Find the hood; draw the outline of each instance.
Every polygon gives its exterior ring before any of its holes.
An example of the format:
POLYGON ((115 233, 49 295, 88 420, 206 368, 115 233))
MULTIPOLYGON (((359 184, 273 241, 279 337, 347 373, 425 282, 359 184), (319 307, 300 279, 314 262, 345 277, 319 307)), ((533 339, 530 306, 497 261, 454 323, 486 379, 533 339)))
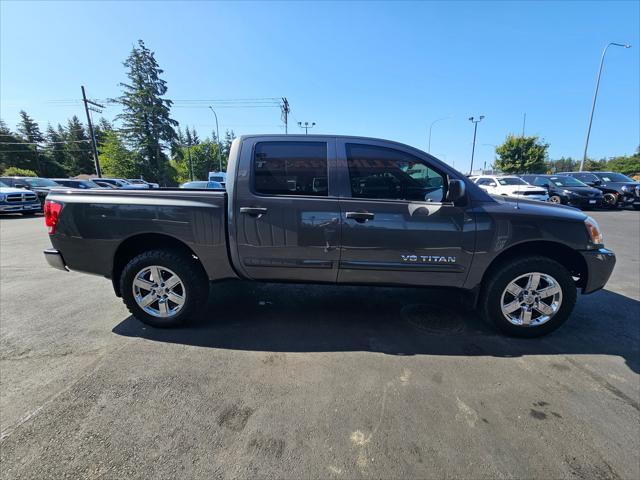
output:
POLYGON ((542 187, 530 185, 502 185, 501 188, 510 189, 508 190, 515 191, 534 191, 544 193, 546 193, 546 189, 542 187))
POLYGON ((21 188, 4 187, 0 187, 0 194, 22 193, 30 192, 29 191, 29 190, 21 188))
POLYGON ((583 221, 587 216, 580 209, 559 204, 530 200, 519 199, 510 197, 492 195, 492 198, 515 215, 520 214, 524 216, 539 215, 548 218, 564 219, 568 220, 583 221))
POLYGON ((577 193, 582 194, 602 194, 601 190, 593 187, 585 186, 555 186, 553 190, 566 190, 577 193))

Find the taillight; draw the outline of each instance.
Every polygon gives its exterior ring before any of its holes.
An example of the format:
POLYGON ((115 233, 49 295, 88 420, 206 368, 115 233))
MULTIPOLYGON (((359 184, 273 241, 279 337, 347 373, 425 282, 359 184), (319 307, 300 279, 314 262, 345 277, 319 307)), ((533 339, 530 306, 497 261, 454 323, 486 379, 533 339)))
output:
POLYGON ((48 228, 48 234, 54 234, 59 217, 60 212, 62 208, 62 205, 53 201, 49 200, 45 200, 44 208, 45 224, 48 228))

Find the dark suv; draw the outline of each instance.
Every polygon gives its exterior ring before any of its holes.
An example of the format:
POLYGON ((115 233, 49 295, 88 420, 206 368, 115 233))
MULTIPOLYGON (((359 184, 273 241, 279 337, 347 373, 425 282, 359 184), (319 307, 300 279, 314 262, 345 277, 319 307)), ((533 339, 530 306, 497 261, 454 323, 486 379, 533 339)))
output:
POLYGON ((601 207, 603 200, 603 194, 599 189, 589 186, 577 179, 566 175, 552 175, 528 174, 519 176, 529 184, 544 187, 548 192, 550 202, 562 204, 584 209, 601 207))
POLYGON ((13 177, 0 177, 0 181, 10 187, 17 188, 24 188, 36 193, 41 204, 44 204, 44 201, 49 192, 53 188, 60 187, 60 185, 51 179, 35 177, 23 177, 15 176, 13 177))
POLYGON ((601 172, 564 172, 558 175, 567 175, 577 179, 588 185, 595 187, 603 192, 603 204, 611 208, 621 208, 627 206, 633 206, 635 210, 640 210, 640 184, 627 176, 616 172, 601 172))
POLYGON ((87 189, 104 188, 99 185, 91 180, 68 179, 60 178, 54 179, 54 181, 60 185, 71 188, 87 189))

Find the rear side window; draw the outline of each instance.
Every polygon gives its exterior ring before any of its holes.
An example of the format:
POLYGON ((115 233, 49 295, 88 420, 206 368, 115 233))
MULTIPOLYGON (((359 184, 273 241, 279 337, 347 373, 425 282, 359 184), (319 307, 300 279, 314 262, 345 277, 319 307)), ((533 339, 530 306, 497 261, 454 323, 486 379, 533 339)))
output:
POLYGON ((445 183, 443 175, 435 171, 420 159, 410 154, 390 148, 360 144, 346 144, 347 160, 350 179, 352 197, 430 202, 443 202, 445 195, 445 183))
POLYGON ((255 147, 253 168, 254 172, 254 191, 260 194, 279 195, 328 196, 327 169, 327 147, 325 142, 258 142, 255 147))

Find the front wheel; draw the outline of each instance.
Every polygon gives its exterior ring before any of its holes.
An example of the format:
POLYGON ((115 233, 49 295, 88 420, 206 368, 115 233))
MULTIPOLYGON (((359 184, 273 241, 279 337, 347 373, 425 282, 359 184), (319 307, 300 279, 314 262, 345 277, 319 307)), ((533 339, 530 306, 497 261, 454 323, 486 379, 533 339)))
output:
POLYGON ((556 195, 553 195, 549 197, 549 202, 558 204, 562 204, 562 200, 560 196, 556 195))
POLYGON ((603 203, 606 207, 611 208, 617 208, 618 206, 618 195, 614 193, 605 193, 603 196, 603 203))
POLYGON ((208 281, 201 267, 193 257, 170 250, 152 250, 138 255, 129 261, 123 270, 120 280, 120 289, 125 304, 133 316, 145 323, 155 327, 174 327, 184 324, 188 319, 198 315, 206 308, 208 293, 208 281))
POLYGON ((480 311, 483 318, 509 335, 521 337, 537 337, 554 331, 566 321, 573 310, 577 296, 575 283, 566 268, 554 260, 539 256, 531 256, 501 265, 488 274, 489 276, 484 286, 480 302, 480 311))

